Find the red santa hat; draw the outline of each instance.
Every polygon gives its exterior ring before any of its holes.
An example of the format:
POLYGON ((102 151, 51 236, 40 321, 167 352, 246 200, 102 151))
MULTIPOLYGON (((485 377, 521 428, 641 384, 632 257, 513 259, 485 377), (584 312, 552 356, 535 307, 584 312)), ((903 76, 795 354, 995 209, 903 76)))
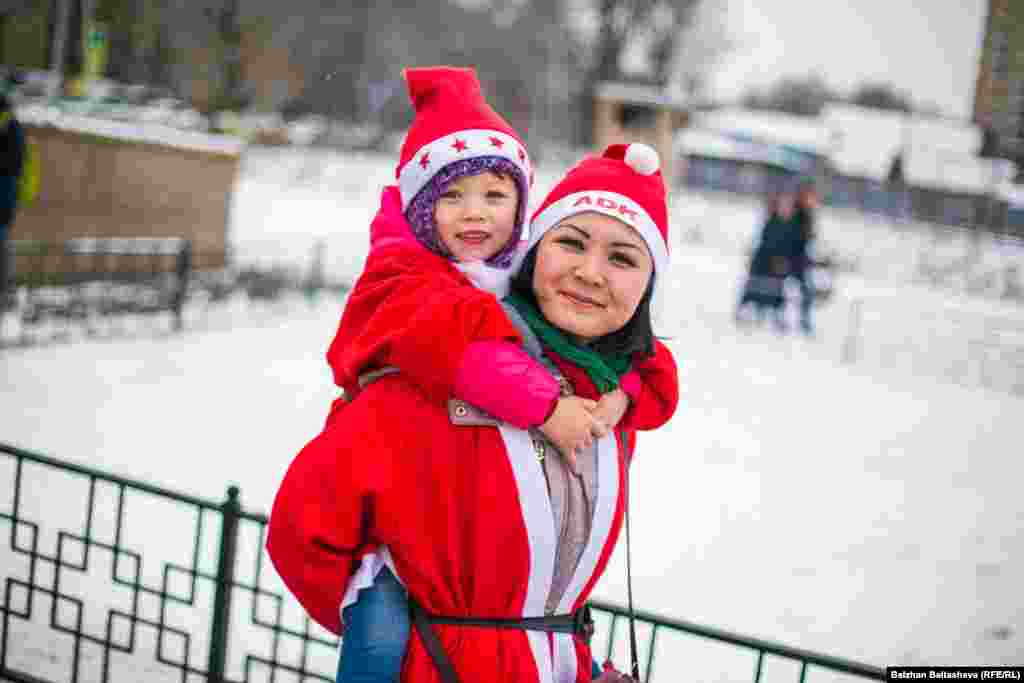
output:
POLYGON ((619 219, 636 230, 644 240, 653 258, 655 274, 664 273, 668 265, 668 225, 666 195, 658 154, 652 147, 639 143, 610 145, 602 156, 585 159, 575 166, 550 192, 534 214, 531 224, 529 248, 537 244, 546 232, 568 217, 585 212, 596 212, 619 219))
POLYGON ((410 98, 415 109, 415 118, 403 143, 396 172, 404 210, 423 187, 443 168, 453 162, 483 157, 495 157, 507 160, 520 170, 528 183, 532 184, 533 175, 530 161, 522 141, 510 125, 490 107, 484 98, 474 69, 440 66, 406 69, 405 74, 410 98))

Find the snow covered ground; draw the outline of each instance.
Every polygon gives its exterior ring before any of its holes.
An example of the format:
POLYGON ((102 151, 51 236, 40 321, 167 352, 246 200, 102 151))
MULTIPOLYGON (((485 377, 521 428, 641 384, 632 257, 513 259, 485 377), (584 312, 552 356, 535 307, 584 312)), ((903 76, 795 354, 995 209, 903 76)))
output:
MULTIPOLYGON (((1024 662, 1024 532, 1020 423, 1024 413, 1024 310, 1018 305, 922 287, 909 277, 843 277, 833 300, 818 312, 816 338, 783 336, 766 329, 737 330, 731 313, 745 261, 743 249, 755 230, 757 206, 683 195, 675 199, 670 292, 660 300, 657 331, 666 336, 681 368, 683 404, 669 426, 642 437, 633 476, 634 595, 642 609, 882 666, 896 664, 1019 664, 1024 662)), ((189 332, 176 336, 149 322, 138 335, 0 351, 0 441, 219 501, 230 483, 239 484, 245 509, 266 512, 288 461, 319 428, 335 394, 323 356, 344 301, 294 299, 259 305, 238 301, 216 311, 190 310, 189 332)), ((247 155, 233 206, 231 236, 240 257, 251 262, 306 264, 317 240, 325 244, 329 277, 354 279, 366 252, 366 228, 378 186, 394 177, 390 158, 252 150, 247 155)), ((658 680, 682 671, 692 680, 749 680, 754 660, 740 651, 659 633, 658 680)), ((916 241, 838 213, 824 212, 823 233, 892 254, 893 263, 912 258, 916 241)), ((149 550, 160 527, 157 553, 184 563, 157 506, 134 515, 134 539, 149 550)), ((598 597, 624 603, 625 570, 621 551, 597 590, 598 597)), ((32 507, 52 520, 70 510, 56 487, 34 493, 32 507)), ((541 168, 534 199, 550 187, 560 169, 541 168)), ((767 680, 796 679, 783 664, 769 663, 767 680)), ((10 469, 0 469, 0 483, 9 481, 10 469)))

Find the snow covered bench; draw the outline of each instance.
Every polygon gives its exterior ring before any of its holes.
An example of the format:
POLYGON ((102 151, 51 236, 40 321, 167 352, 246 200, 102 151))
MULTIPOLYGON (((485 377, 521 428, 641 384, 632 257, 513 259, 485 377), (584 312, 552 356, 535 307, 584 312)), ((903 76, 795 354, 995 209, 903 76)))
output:
POLYGON ((192 249, 189 240, 174 238, 80 238, 58 243, 14 239, 9 247, 13 268, 13 286, 22 320, 29 325, 46 317, 82 318, 123 313, 149 313, 166 311, 172 313, 175 330, 182 328, 182 310, 192 268, 192 249))

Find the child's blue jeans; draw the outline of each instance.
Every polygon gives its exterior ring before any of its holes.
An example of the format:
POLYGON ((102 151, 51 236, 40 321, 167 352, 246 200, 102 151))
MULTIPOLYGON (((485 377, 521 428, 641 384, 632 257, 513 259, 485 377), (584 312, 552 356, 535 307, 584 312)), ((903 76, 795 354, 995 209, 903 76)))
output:
POLYGON ((402 662, 408 643, 410 628, 406 591, 388 568, 384 567, 377 576, 372 586, 361 591, 356 602, 343 610, 345 630, 342 642, 336 683, 398 683, 400 675, 402 662))
MULTIPOLYGON (((356 602, 344 609, 345 632, 342 641, 337 679, 337 683, 397 683, 400 677, 402 661, 407 647, 410 629, 407 597, 405 589, 388 568, 384 567, 377 576, 372 586, 361 591, 356 602)), ((592 664, 592 676, 597 679, 602 670, 595 659, 592 664)))

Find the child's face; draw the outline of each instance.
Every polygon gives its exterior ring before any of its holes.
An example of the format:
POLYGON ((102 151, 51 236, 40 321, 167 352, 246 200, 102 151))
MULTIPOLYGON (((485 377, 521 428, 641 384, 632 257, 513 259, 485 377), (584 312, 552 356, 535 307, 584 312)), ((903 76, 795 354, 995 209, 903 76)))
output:
POLYGON ((497 254, 513 238, 518 202, 518 189, 512 177, 501 176, 487 171, 477 175, 460 177, 453 182, 437 201, 434 211, 434 217, 441 241, 458 262, 486 260, 497 254))

